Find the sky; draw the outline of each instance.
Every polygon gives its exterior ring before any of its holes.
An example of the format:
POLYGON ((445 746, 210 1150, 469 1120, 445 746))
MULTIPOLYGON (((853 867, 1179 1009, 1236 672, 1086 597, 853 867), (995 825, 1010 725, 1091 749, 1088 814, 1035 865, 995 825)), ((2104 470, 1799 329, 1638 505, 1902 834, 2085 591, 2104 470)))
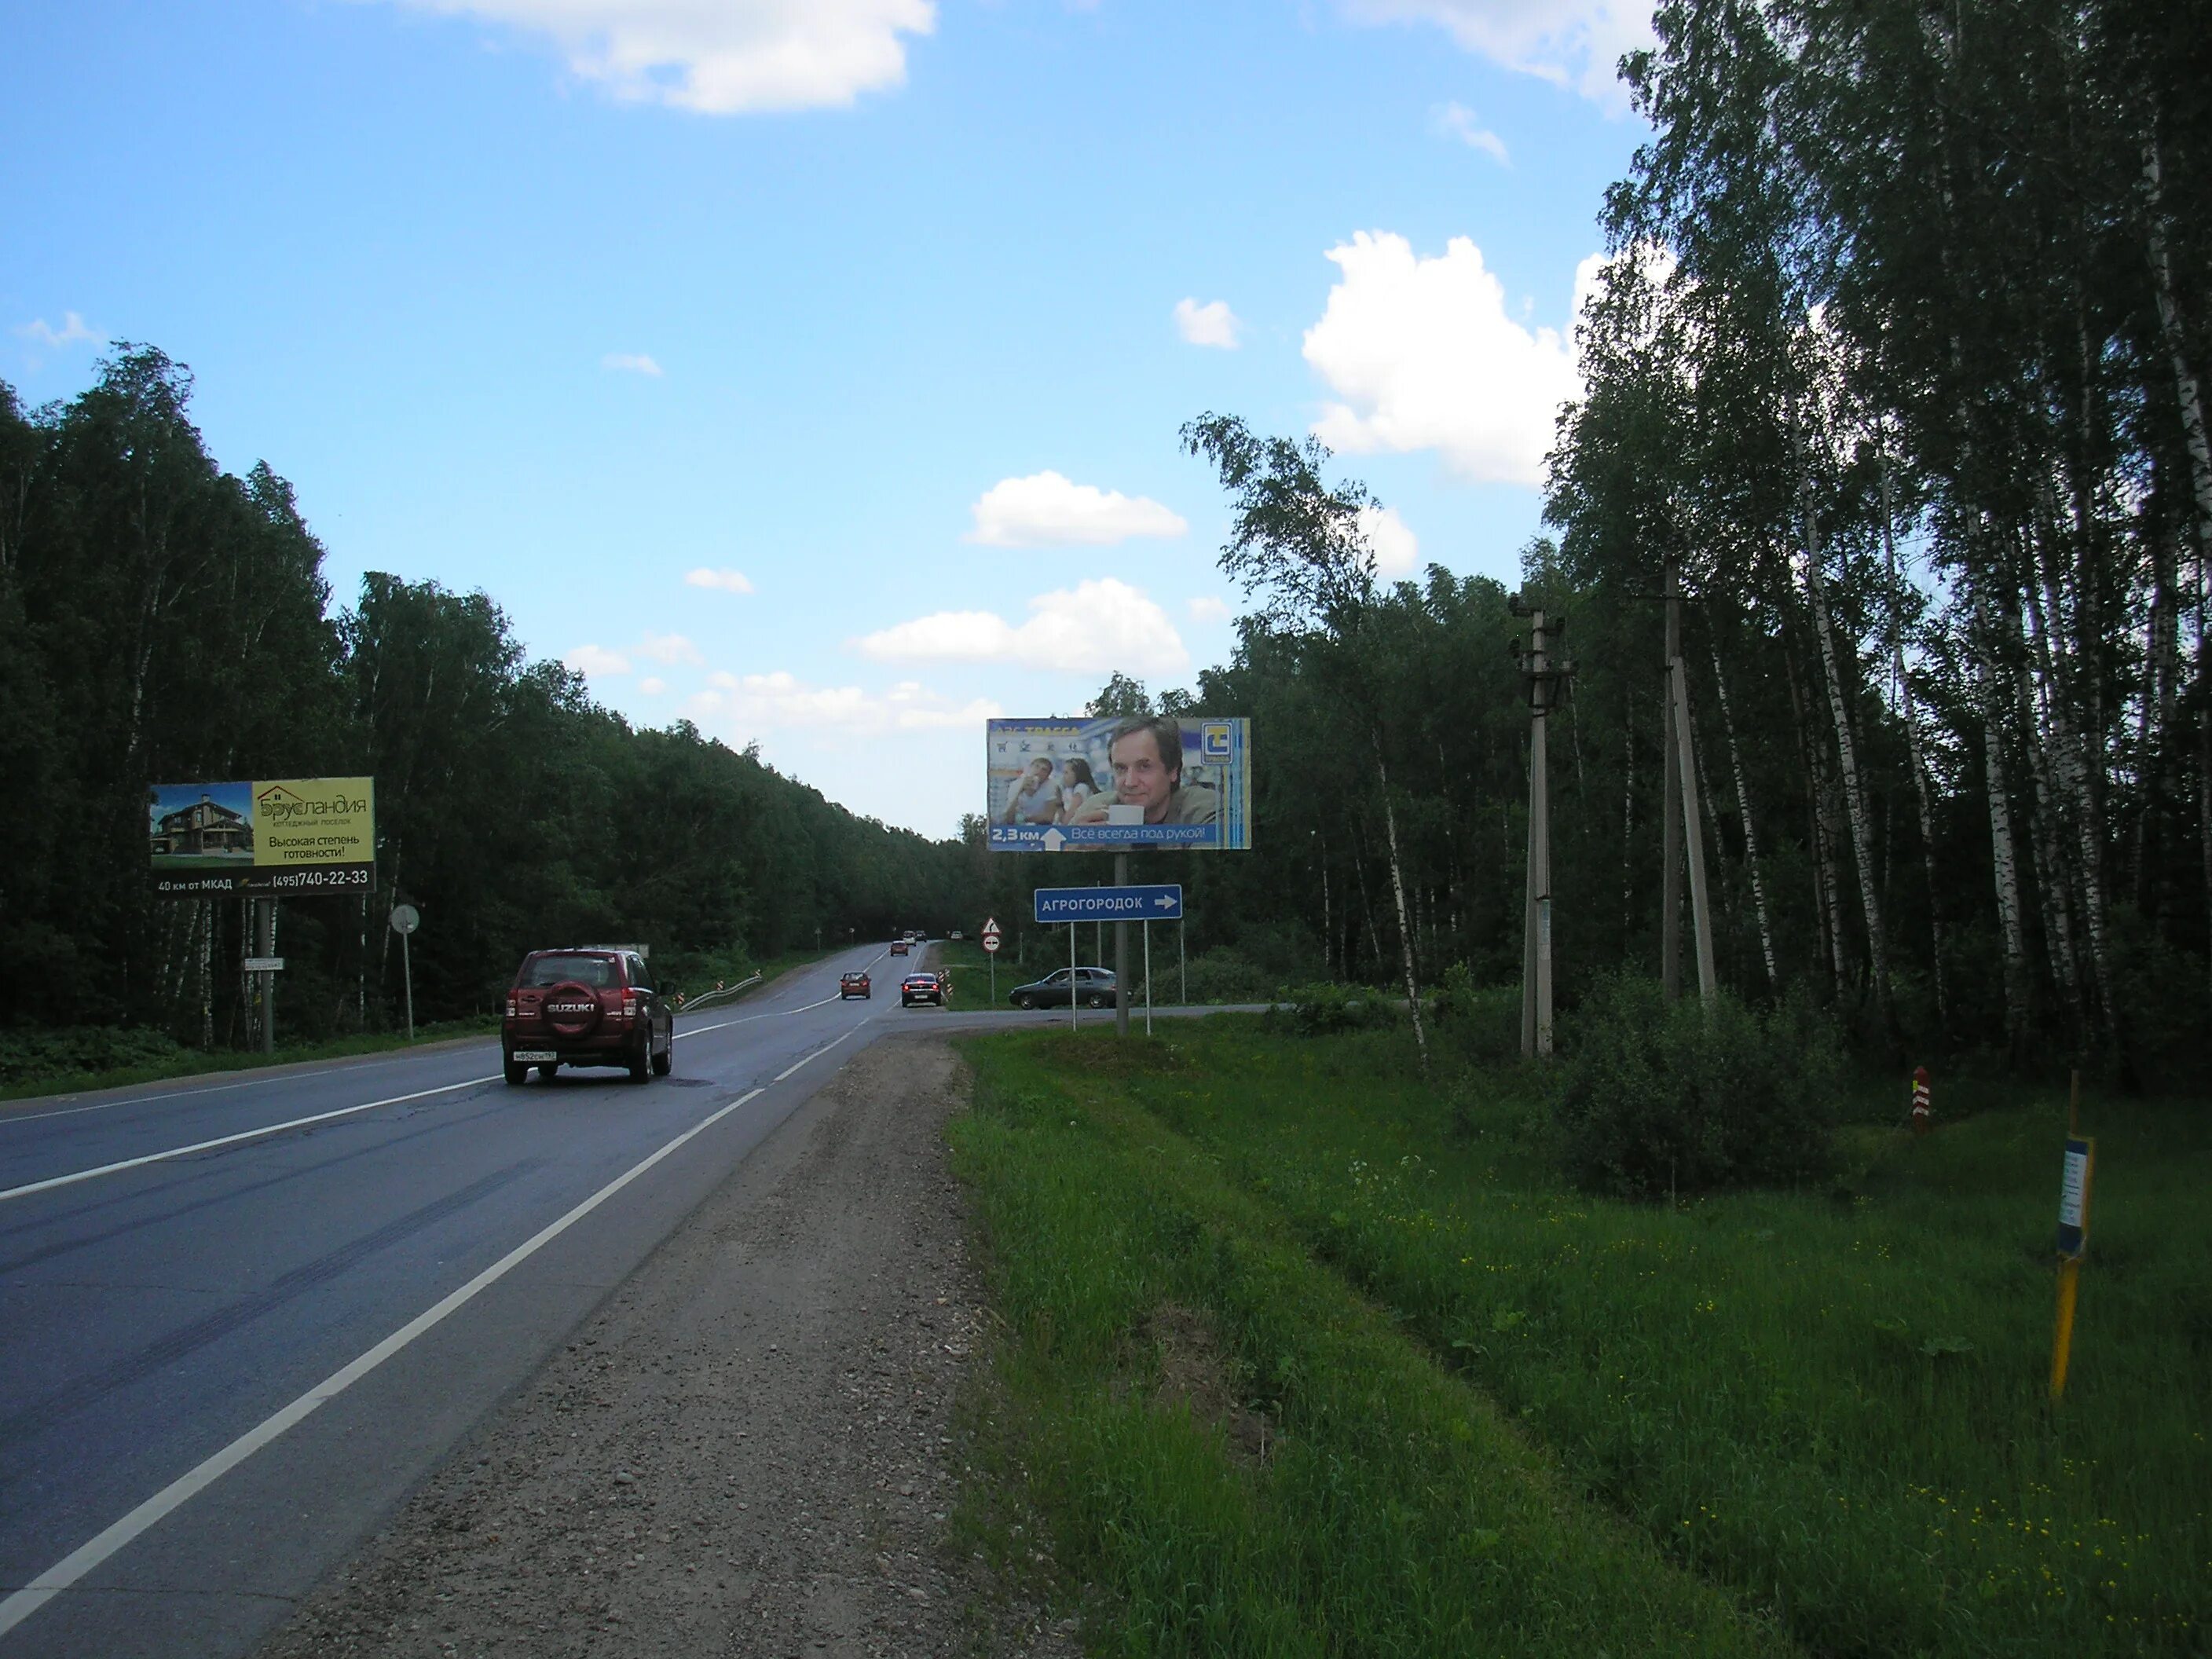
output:
POLYGON ((195 374, 194 417, 225 469, 264 460, 295 484, 341 606, 370 569, 491 595, 528 653, 584 672, 594 698, 643 726, 688 720, 862 813, 939 836, 984 805, 983 719, 1077 713, 1117 669, 1163 690, 1230 658, 1241 599, 1216 564, 1230 518, 1219 483, 1176 437, 1200 413, 1235 413, 1261 433, 1320 436, 1385 505, 1367 528, 1386 576, 1437 565, 1511 581, 1541 519, 1541 465, 1559 401, 1575 396, 1574 308, 1597 268, 1602 195, 1645 135, 1612 73, 1620 53, 1649 40, 1649 6, 1588 0, 14 0, 0 16, 0 374, 29 405, 75 396, 117 340, 155 344, 195 374))

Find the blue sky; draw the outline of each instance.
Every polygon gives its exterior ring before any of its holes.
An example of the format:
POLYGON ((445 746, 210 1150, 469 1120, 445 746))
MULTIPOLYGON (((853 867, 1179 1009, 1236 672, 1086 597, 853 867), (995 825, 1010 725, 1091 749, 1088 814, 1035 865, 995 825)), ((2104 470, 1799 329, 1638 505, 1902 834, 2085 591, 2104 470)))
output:
POLYGON ((1117 666, 1164 687, 1229 654, 1235 597, 1214 566, 1226 519, 1218 485, 1175 439, 1185 419, 1215 409, 1274 433, 1320 432, 1391 509, 1373 536, 1383 560, 1508 576, 1540 519, 1537 468, 1558 397, 1572 393, 1571 310, 1599 245, 1595 213, 1641 136, 1607 67, 1647 28, 1648 12, 1601 0, 213 0, 199 5, 16 0, 0 22, 0 129, 10 230, 0 241, 0 374, 32 404, 76 392, 110 339, 156 343, 197 374, 196 418, 226 468, 265 459, 295 484, 342 604, 369 568, 490 592, 531 652, 582 667, 598 698, 647 726, 687 717, 861 811, 939 835, 981 803, 983 715, 1073 713, 1117 666))

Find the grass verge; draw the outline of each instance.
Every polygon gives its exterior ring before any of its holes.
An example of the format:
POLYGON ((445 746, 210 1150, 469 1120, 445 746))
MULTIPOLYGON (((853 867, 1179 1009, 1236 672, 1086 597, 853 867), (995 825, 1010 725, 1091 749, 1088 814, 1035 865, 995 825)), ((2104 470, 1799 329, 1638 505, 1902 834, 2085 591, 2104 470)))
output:
POLYGON ((1738 1599, 1684 1572, 1610 1512, 1577 1502, 1544 1451, 1306 1248, 1273 1203, 1231 1177, 1218 1154, 1170 1126, 1138 1098, 1140 1081, 1196 1091, 1209 1076, 1183 1044, 1114 1045, 1106 1035, 1026 1034, 962 1042, 977 1074, 975 1106, 952 1128, 957 1163, 977 1195, 996 1306, 1007 1323, 983 1441, 1019 1512, 1048 1527, 1058 1565, 1090 1590, 1090 1650, 1127 1655, 1752 1654, 1788 1650, 1738 1599))
POLYGON ((114 1065, 37 1066, 37 1055, 26 1056, 33 1063, 20 1074, 0 1079, 0 1102, 78 1093, 225 1073, 382 1053, 447 1040, 494 1035, 499 1030, 497 1017, 484 1016, 417 1026, 412 1046, 404 1033, 367 1033, 308 1043, 278 1045, 273 1053, 224 1049, 203 1050, 186 1048, 158 1033, 122 1032, 100 1034, 126 1040, 102 1047, 134 1048, 146 1056, 135 1063, 114 1065))
MULTIPOLYGON (((1533 1077, 1494 1066, 1443 1096, 1418 1081, 1402 1032, 1290 1037, 1227 1016, 1144 1047, 1072 1048, 1018 1085, 1026 1096, 1097 1096, 1111 1105, 1085 1109, 1115 1158, 1173 1143, 1279 1231, 1280 1237, 1389 1310, 1389 1327, 1495 1401, 1553 1453, 1577 1491, 1597 1498, 1673 1560, 1767 1608, 1808 1647, 1826 1654, 2069 1655, 2088 1650, 2202 1653, 2212 1586, 2212 1400, 2201 1382, 2212 1343, 2212 1125, 2201 1104, 2090 1103, 2100 1164, 2069 1395, 2057 1410, 2046 1400, 2052 1309, 2051 1243, 2064 1107, 2055 1092, 2027 1096, 1919 1140, 1870 1126, 1849 1132, 1850 1177, 1831 1188, 1709 1200, 1681 1208, 1597 1202, 1562 1188, 1542 1159, 1533 1077)), ((1073 1285, 1121 1269, 1076 1254, 1063 1269, 1073 1285)), ((975 1054, 987 1083, 1018 1063, 986 1043, 975 1054)), ((1113 1248, 1141 1254, 1155 1216, 1113 1248)), ((1019 1229, 992 1237, 1000 1254, 1027 1249, 1019 1229)), ((963 1128, 980 1137, 999 1106, 963 1128)))

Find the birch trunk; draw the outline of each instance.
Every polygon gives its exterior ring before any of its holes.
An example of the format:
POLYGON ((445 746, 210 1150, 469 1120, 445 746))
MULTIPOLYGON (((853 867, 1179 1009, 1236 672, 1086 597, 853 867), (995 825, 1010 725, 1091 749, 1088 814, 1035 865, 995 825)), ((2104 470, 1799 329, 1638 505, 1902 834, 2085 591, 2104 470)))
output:
POLYGON ((2212 442, 2209 442, 2199 386, 2188 359, 2184 325, 2179 309, 2164 212, 2160 159, 2154 137, 2144 146, 2148 252, 2161 333, 2173 370, 2184 437, 2190 459, 2200 559, 2212 557, 2212 442))
POLYGON ((1998 696, 1990 657, 1994 635, 1985 600, 1980 606, 1984 623, 1974 654, 1978 708, 1982 718, 1985 778, 1990 823, 1993 869, 2003 951, 2008 1031, 2014 1065, 2024 1058, 2029 1024, 2027 959, 2006 769, 2003 757, 1998 696))
POLYGON ((1418 988, 1414 949, 1414 934, 1410 920, 1387 773, 1380 732, 1370 731, 1383 808, 1388 861, 1401 935, 1403 974, 1421 1067, 1425 1076, 1430 1066, 1424 1019, 1418 988))
POLYGON ((1764 890, 1754 824, 1745 774, 1716 638, 1711 642, 1717 690, 1731 763, 1732 775, 1745 841, 1745 861, 1748 871, 1764 963, 1771 990, 1778 994, 1780 988, 1771 929, 1764 890))
POLYGON ((1795 653, 1785 648, 1785 661, 1791 698, 1794 729, 1806 782, 1808 814, 1808 841, 1813 855, 1815 915, 1821 937, 1820 954, 1829 962, 1833 994, 1839 1000, 1847 979, 1837 916, 1839 897, 1832 860, 1828 818, 1826 773, 1823 757, 1809 731, 1805 706, 1806 699, 1795 653))
POLYGON ((1949 1026, 1949 1008, 1945 966, 1945 941, 1936 860, 1932 796, 1923 743, 1909 673, 1903 652, 1903 592, 1894 544, 1892 472, 1885 451, 1881 479, 1883 539, 1891 587, 1893 667, 1900 712, 1906 732, 1916 791, 1926 875, 1934 987, 1939 1023, 1949 1026))
POLYGON ((1845 689, 1840 672, 1823 581, 1820 573, 1821 554, 1811 501, 1801 497, 1801 520, 1806 553, 1806 584, 1836 735, 1844 798, 1852 837, 1860 894, 1868 935, 1870 967, 1878 1009, 1885 1031, 1894 1034, 1895 1025, 1885 935, 1875 884, 1872 834, 1856 761, 1845 689))

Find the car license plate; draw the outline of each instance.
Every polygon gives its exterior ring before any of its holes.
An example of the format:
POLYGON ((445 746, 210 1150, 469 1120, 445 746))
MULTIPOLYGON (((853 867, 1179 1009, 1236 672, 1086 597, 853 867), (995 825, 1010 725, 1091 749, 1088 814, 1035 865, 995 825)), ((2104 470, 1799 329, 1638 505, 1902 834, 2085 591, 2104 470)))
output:
POLYGON ((517 1063, 533 1062, 556 1062, 558 1058, 557 1053, 550 1050, 529 1050, 517 1049, 513 1052, 512 1059, 517 1063))

